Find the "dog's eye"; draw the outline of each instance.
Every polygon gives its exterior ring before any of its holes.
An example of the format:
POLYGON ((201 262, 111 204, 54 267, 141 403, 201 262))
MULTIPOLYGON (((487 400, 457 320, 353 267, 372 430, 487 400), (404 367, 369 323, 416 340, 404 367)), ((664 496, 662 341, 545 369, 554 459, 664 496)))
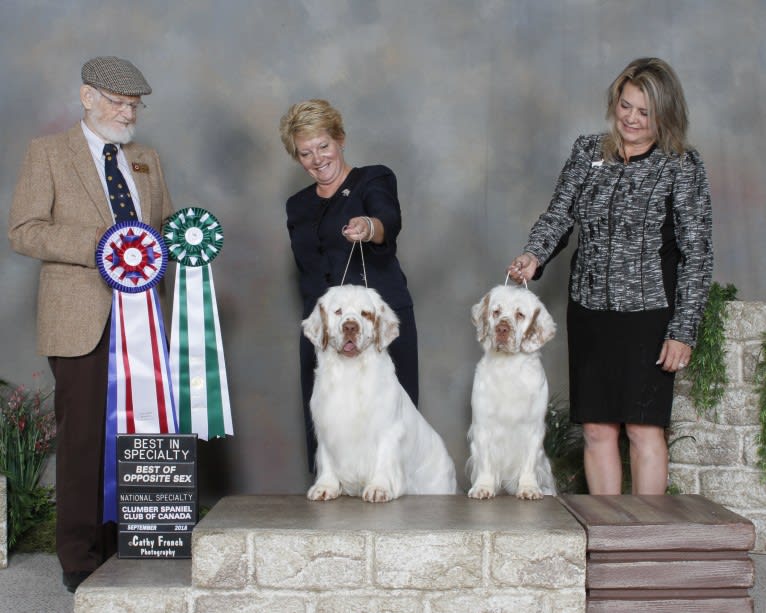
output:
POLYGON ((515 318, 517 321, 521 321, 525 319, 525 314, 521 312, 516 312, 515 314, 515 318))
POLYGON ((494 309, 492 312, 493 317, 497 318, 498 317, 501 315, 501 309, 497 308, 498 309, 494 309))
POLYGON ((339 308, 333 313, 336 315, 340 316, 342 314, 342 310, 343 309, 339 308))
POLYGON ((361 310, 361 315, 363 318, 373 322, 375 318, 374 313, 371 312, 366 310, 361 310))

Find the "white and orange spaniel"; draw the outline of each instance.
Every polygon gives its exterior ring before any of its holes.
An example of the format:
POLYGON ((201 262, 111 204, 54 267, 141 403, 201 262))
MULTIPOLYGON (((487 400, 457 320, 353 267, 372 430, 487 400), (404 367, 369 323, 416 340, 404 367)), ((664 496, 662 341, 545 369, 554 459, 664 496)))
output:
POLYGON ((555 486, 549 461, 544 452, 545 418, 548 401, 548 384, 539 354, 540 348, 554 336, 556 327, 552 318, 540 300, 530 291, 522 287, 496 286, 472 307, 472 320, 476 328, 477 339, 485 352, 476 366, 472 394, 472 424, 468 433, 471 454, 467 466, 472 484, 467 496, 480 499, 493 498, 501 488, 521 499, 540 499, 545 494, 555 494, 555 486))
POLYGON ((317 358, 314 387, 310 405, 318 443, 316 481, 306 494, 310 500, 331 500, 341 495, 358 496, 369 502, 386 502, 405 494, 454 494, 457 490, 454 465, 441 438, 425 420, 398 381, 387 347, 399 335, 398 318, 375 290, 359 286, 332 287, 318 301, 310 316, 302 322, 304 334, 315 345, 317 358))

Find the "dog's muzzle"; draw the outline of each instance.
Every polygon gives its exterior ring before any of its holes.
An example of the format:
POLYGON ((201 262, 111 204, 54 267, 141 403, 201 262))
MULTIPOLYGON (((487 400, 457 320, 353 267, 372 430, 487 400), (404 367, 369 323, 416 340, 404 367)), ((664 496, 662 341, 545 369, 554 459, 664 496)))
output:
POLYGON ((501 320, 496 324, 495 329, 495 335, 496 341, 500 344, 507 344, 510 339, 510 336, 512 329, 509 323, 505 320, 501 320))
POLYGON ((353 319, 348 319, 343 322, 341 327, 343 335, 342 352, 345 355, 352 357, 359 354, 358 341, 361 328, 359 322, 353 319))

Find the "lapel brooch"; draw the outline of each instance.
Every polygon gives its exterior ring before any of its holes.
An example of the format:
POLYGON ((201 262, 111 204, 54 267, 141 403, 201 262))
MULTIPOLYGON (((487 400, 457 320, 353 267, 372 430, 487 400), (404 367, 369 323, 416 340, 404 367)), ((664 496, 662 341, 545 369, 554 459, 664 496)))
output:
POLYGON ((144 173, 149 173, 149 168, 148 164, 142 163, 134 162, 131 164, 133 172, 144 173))

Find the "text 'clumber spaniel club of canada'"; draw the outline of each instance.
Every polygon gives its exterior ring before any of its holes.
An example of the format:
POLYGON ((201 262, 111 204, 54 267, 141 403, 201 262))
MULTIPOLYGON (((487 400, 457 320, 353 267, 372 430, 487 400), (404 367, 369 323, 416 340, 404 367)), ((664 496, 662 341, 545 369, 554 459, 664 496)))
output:
POLYGON ((472 395, 472 424, 468 434, 471 455, 468 462, 471 484, 468 496, 482 499, 494 497, 501 488, 522 499, 540 499, 545 494, 555 494, 555 487, 549 461, 544 452, 545 420, 548 401, 548 385, 538 350, 555 335, 555 323, 541 301, 530 291, 522 287, 497 286, 484 296, 480 302, 472 307, 472 321, 476 327, 477 339, 485 352, 476 367, 472 395))
POLYGON ((386 502, 405 494, 455 494, 457 489, 454 466, 442 440, 417 410, 398 380, 387 348, 399 333, 398 317, 375 290, 359 286, 332 287, 320 298, 310 316, 302 322, 304 334, 315 345, 317 358, 314 388, 310 403, 318 444, 316 460, 318 478, 306 495, 313 500, 331 500, 341 495, 360 496, 367 502, 386 502))

